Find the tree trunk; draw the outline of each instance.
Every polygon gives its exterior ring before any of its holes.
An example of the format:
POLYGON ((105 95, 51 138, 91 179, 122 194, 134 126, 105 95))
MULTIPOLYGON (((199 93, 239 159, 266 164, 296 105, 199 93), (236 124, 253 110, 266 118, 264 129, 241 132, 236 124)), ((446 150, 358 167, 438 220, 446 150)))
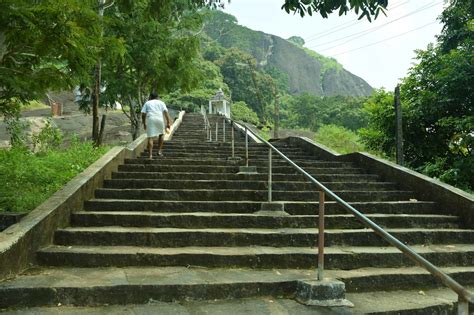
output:
POLYGON ((100 60, 96 63, 95 74, 95 79, 94 90, 92 99, 93 103, 92 114, 93 117, 92 136, 93 141, 96 146, 100 145, 99 136, 99 112, 100 94, 101 72, 101 64, 100 60))
MULTIPOLYGON (((99 108, 100 100, 101 78, 101 61, 100 56, 96 65, 95 72, 94 89, 92 101, 93 101, 93 125, 92 136, 94 144, 98 147, 101 143, 100 134, 103 133, 103 130, 99 129, 99 108)), ((98 11, 99 19, 101 23, 101 27, 103 28, 102 24, 105 7, 105 0, 98 0, 98 11)), ((103 117, 103 123, 105 127, 105 120, 103 117)), ((101 35, 101 37, 103 33, 103 29, 101 35)))
POLYGON ((98 139, 97 146, 101 146, 103 142, 104 133, 106 120, 107 115, 105 113, 102 117, 101 121, 99 134, 98 139))
POLYGON ((274 106, 275 114, 274 121, 275 119, 274 126, 274 138, 277 139, 279 138, 279 125, 280 121, 279 104, 279 94, 275 87, 274 89, 274 106))
POLYGON ((130 113, 129 117, 131 124, 131 129, 132 139, 135 140, 138 138, 140 126, 140 115, 141 114, 137 113, 137 109, 132 100, 130 96, 129 95, 130 113))
POLYGON ((132 133, 132 138, 134 141, 138 137, 139 129, 139 123, 140 125, 139 116, 138 118, 139 114, 137 112, 136 107, 132 104, 131 103, 130 110, 131 123, 132 133))

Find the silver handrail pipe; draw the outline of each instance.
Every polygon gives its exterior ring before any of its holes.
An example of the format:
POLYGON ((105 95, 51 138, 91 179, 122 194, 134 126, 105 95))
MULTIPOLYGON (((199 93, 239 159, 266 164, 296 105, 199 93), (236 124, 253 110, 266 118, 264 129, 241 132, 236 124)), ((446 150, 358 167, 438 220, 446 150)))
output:
POLYGON ((211 126, 205 110, 200 113, 203 115, 204 123, 204 128, 206 132, 206 136, 208 141, 212 141, 212 137, 211 126))
MULTIPOLYGON (((342 199, 286 156, 270 143, 254 132, 243 123, 240 123, 245 126, 246 150, 246 158, 248 162, 248 134, 251 133, 262 142, 269 147, 270 152, 273 151, 286 161, 311 182, 317 186, 320 190, 319 197, 318 252, 318 280, 323 280, 324 262, 324 212, 325 194, 326 194, 354 216, 365 225, 373 230, 378 235, 394 246, 420 266, 425 269, 442 283, 455 292, 458 296, 458 314, 469 315, 469 303, 474 303, 474 296, 468 290, 440 269, 417 253, 411 248, 403 243, 393 236, 352 206, 342 199)), ((271 201, 271 160, 269 160, 269 203, 271 201)), ((240 124, 229 118, 225 118, 233 125, 235 124, 240 126, 240 124)), ((269 153, 269 159, 273 156, 269 153)))

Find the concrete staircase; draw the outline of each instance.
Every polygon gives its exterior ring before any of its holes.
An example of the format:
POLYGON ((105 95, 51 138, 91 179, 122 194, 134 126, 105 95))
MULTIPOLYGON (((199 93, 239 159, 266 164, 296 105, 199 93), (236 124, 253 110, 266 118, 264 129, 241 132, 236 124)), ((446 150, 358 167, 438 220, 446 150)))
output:
MULTIPOLYGON (((201 114, 187 114, 172 140, 164 145, 164 157, 153 160, 146 159, 146 151, 139 158, 127 160, 95 193, 95 198, 85 202, 83 211, 74 213, 71 218, 71 226, 57 231, 52 245, 37 252, 40 266, 14 279, 0 283, 0 308, 58 304, 90 305, 146 303, 150 301, 203 300, 242 298, 270 295, 291 298, 295 291, 296 279, 315 279, 318 195, 314 187, 282 160, 275 159, 273 165, 273 200, 284 201, 289 216, 267 216, 254 214, 267 199, 268 147, 252 142, 249 147, 250 165, 256 165, 259 175, 238 175, 238 166, 226 161, 231 153, 231 127, 226 128, 227 143, 207 143, 201 114)), ((436 203, 428 200, 420 201, 413 192, 398 189, 397 183, 384 180, 377 175, 349 163, 321 160, 296 147, 275 141, 275 146, 320 181, 399 239, 409 245, 464 285, 474 285, 474 230, 463 228, 459 217, 439 214, 436 203)), ((355 308, 346 312, 450 312, 454 311, 453 298, 428 299, 426 292, 438 292, 440 284, 431 275, 419 268, 333 202, 329 200, 326 206, 326 276, 345 281, 348 299, 355 303, 355 308), (367 303, 372 299, 389 301, 367 309, 367 303), (417 296, 417 303, 407 305, 407 296, 417 296)), ((236 155, 245 156, 244 136, 236 132, 236 155)), ((210 116, 211 125, 222 122, 222 117, 210 116)), ((219 126, 219 141, 223 140, 219 126)))

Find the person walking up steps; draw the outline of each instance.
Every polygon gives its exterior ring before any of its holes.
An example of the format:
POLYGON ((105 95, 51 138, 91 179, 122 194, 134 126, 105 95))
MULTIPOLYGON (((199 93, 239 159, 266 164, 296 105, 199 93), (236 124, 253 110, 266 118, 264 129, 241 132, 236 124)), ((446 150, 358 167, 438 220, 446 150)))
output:
POLYGON ((155 137, 159 136, 158 152, 158 156, 162 156, 162 150, 163 146, 165 129, 164 118, 166 119, 166 128, 169 129, 171 120, 169 115, 168 110, 164 102, 160 100, 158 94, 153 91, 150 95, 149 99, 143 106, 141 111, 144 128, 147 133, 148 141, 147 147, 149 155, 149 159, 152 159, 152 155, 153 143, 155 137))

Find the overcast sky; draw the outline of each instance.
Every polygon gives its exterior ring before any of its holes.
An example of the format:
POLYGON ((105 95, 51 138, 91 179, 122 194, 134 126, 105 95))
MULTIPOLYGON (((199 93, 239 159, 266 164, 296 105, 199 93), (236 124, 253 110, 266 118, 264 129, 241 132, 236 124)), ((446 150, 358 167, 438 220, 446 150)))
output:
POLYGON ((395 87, 400 78, 404 77, 414 61, 415 49, 425 49, 429 43, 435 41, 435 36, 440 33, 442 26, 437 19, 444 7, 444 0, 390 0, 387 16, 381 16, 371 23, 365 19, 357 22, 357 16, 353 13, 343 16, 338 16, 336 12, 327 19, 323 19, 320 15, 306 16, 302 18, 296 15, 288 14, 280 8, 284 0, 232 0, 230 4, 226 4, 225 12, 232 14, 238 19, 238 23, 247 27, 286 38, 293 36, 301 36, 306 42, 305 46, 323 55, 336 58, 347 70, 361 77, 374 87, 384 87, 391 90, 395 87))

